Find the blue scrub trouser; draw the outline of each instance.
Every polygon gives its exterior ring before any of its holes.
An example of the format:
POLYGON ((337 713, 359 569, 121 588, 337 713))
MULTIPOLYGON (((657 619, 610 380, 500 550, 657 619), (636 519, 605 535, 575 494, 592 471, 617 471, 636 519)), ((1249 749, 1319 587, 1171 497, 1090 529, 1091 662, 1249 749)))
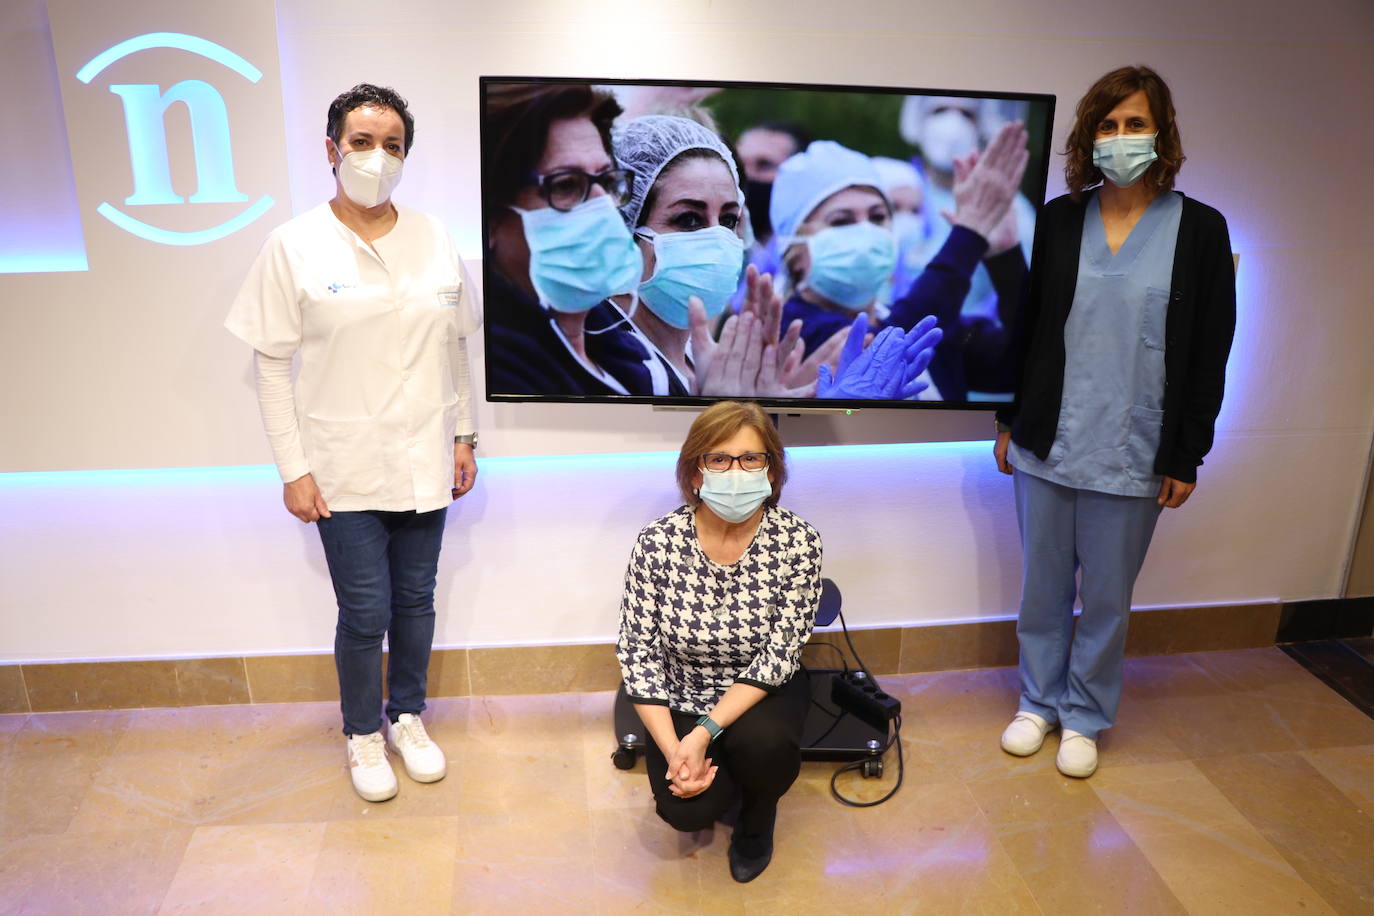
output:
POLYGON ((1023 550, 1023 587, 1017 630, 1020 648, 1021 711, 1033 712, 1052 722, 1094 738, 1114 723, 1122 689, 1124 651, 1133 586, 1145 557, 1160 509, 1154 497, 1130 497, 1066 487, 1018 470, 1014 475, 1015 500, 1023 550), (1082 597, 1082 611, 1075 628, 1073 610, 1076 590, 1082 597), (1081 569, 1081 587, 1076 589, 1075 574, 1081 569))

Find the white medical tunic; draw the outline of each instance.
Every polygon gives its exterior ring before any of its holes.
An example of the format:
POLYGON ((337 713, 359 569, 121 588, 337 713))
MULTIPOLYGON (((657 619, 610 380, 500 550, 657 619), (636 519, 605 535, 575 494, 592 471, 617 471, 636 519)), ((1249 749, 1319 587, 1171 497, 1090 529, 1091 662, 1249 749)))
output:
POLYGON ((285 482, 311 473, 331 511, 431 511, 449 505, 454 481, 454 437, 474 431, 465 338, 477 328, 477 301, 462 263, 443 225, 431 216, 398 206, 395 227, 369 245, 338 220, 327 202, 278 227, 268 237, 224 322, 230 331, 266 356, 281 359, 299 354, 299 372, 293 393, 298 434, 283 448, 274 440, 277 464, 285 482))

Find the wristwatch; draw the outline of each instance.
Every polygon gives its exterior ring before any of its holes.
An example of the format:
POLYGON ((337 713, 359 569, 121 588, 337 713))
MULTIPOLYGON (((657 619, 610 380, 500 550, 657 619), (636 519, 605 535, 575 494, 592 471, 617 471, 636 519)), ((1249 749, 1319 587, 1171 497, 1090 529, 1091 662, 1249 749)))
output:
POLYGON ((710 742, 712 742, 724 731, 723 727, 719 725, 708 715, 702 715, 696 721, 695 725, 700 726, 706 729, 710 736, 710 742))
POLYGON ((1005 433, 1011 431, 1011 427, 994 417, 994 429, 997 434, 1005 433))
POLYGON ((454 443, 470 445, 475 451, 478 441, 478 434, 476 432, 469 434, 457 435, 454 443))

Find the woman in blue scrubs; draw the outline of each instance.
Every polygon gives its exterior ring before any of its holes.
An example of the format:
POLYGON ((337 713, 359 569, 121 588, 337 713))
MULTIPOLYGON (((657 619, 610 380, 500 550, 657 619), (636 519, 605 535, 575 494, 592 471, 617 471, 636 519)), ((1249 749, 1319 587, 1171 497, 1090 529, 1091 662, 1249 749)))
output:
POLYGON ((995 455, 1000 471, 1012 475, 1023 550, 1023 587, 1018 626, 1021 692, 1018 711, 1001 738, 1003 750, 1022 757, 1038 752, 1048 731, 1063 729, 1056 764, 1065 776, 1088 777, 1097 769, 1097 736, 1114 724, 1121 692, 1124 651, 1132 591, 1161 509, 1183 506, 1196 485, 1198 467, 1211 447, 1235 320, 1234 270, 1226 222, 1219 212, 1172 189, 1184 159, 1169 88, 1149 67, 1125 67, 1102 76, 1079 103, 1065 153, 1067 193, 1043 208, 1028 296, 1015 333, 1019 386, 1013 403, 998 411, 995 455), (1076 594, 1084 607, 1076 628, 1072 611, 1076 594))

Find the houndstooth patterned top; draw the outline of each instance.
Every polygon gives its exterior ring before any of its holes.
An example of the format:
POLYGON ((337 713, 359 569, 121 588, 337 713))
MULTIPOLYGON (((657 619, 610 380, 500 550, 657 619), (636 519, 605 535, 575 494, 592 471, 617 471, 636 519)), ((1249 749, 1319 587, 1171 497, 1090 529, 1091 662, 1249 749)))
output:
POLYGON ((685 506, 644 527, 632 552, 621 607, 620 635, 617 650, 627 693, 633 702, 669 706, 672 710, 701 715, 708 713, 732 683, 744 682, 772 692, 786 682, 798 668, 801 648, 811 633, 819 601, 822 552, 821 538, 813 527, 786 508, 767 506, 755 537, 739 561, 729 567, 710 560, 699 546, 693 508, 685 506))

